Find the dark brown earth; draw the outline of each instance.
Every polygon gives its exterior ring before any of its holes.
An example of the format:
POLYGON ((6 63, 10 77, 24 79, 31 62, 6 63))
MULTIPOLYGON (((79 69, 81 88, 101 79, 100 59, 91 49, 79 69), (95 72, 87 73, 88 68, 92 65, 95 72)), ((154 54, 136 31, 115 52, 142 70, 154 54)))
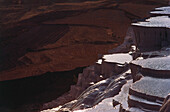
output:
POLYGON ((70 89, 70 85, 75 84, 76 80, 76 76, 80 71, 74 72, 77 70, 69 71, 68 73, 55 71, 64 71, 71 70, 75 68, 90 65, 97 60, 97 55, 106 53, 107 51, 121 44, 126 34, 126 32, 132 20, 139 19, 149 16, 148 12, 156 7, 165 5, 168 0, 137 0, 139 1, 131 0, 101 0, 97 1, 77 0, 73 2, 69 0, 59 1, 61 0, 23 0, 7 0, 5 1, 1 0, 0 3, 0 47, 0 97, 0 111, 7 112, 36 112, 41 108, 42 104, 55 99, 66 92, 70 89), (36 77, 29 77, 34 76, 36 77))
POLYGON ((102 54, 115 47, 121 44, 126 34, 126 32, 132 20, 136 19, 140 19, 149 16, 148 12, 156 7, 161 6, 166 4, 168 0, 122 0, 116 1, 110 0, 88 1, 84 1, 72 2, 65 0, 65 2, 59 3, 59 1, 47 2, 41 2, 37 1, 37 3, 29 1, 21 2, 21 4, 11 4, 10 1, 5 3, 0 3, 0 9, 1 17, 0 21, 1 25, 0 50, 2 52, 0 55, 0 81, 16 79, 21 78, 38 75, 48 72, 71 70, 75 68, 89 65, 95 62, 98 54, 102 54))
MULTIPOLYGON (((48 72, 39 76, 23 78, 24 79, 19 79, 7 81, 1 81, 0 84, 0 112, 39 112, 42 107, 44 103, 50 102, 55 99, 56 99, 70 90, 70 85, 75 85, 79 73, 83 71, 84 67, 80 68, 77 68, 73 70, 69 71, 59 72, 48 72)), ((70 101, 70 99, 67 99, 67 101, 70 101)), ((61 102, 60 102, 60 104, 65 104, 61 102)))

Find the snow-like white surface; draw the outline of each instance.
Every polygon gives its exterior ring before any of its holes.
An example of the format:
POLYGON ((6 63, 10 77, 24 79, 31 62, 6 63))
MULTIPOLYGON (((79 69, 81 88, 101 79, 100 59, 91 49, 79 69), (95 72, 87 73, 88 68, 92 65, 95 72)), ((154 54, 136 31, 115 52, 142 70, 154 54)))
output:
POLYGON ((100 59, 95 63, 99 64, 102 64, 102 59, 100 59))
POLYGON ((150 111, 152 110, 142 109, 144 110, 137 108, 133 107, 128 110, 131 112, 159 112, 157 111, 152 111, 154 110, 150 111))
POLYGON ((119 110, 119 104, 118 107, 117 105, 115 109, 113 108, 112 103, 113 97, 105 99, 103 101, 94 107, 82 110, 77 110, 72 112, 118 112, 119 110))
POLYGON ((161 104, 154 102, 149 101, 145 99, 140 98, 132 95, 130 95, 129 98, 133 100, 147 104, 159 106, 163 106, 161 104))
POLYGON ((166 56, 168 57, 163 57, 151 58, 140 60, 136 60, 132 61, 133 64, 138 65, 139 65, 143 68, 147 68, 155 70, 170 70, 170 56, 166 56))
POLYGON ((58 107, 51 109, 49 109, 41 111, 42 112, 55 112, 59 110, 62 106, 58 106, 58 107))
POLYGON ((129 109, 130 112, 147 112, 142 110, 141 109, 132 107, 132 108, 129 109))
POLYGON ((170 14, 170 6, 166 6, 166 7, 155 8, 156 11, 149 12, 152 14, 166 14, 166 15, 170 14))
POLYGON ((131 112, 157 112, 159 111, 155 111, 146 109, 141 109, 133 107, 132 107, 128 110, 131 112))
POLYGON ((127 53, 121 53, 117 54, 114 54, 104 55, 103 58, 105 62, 116 63, 122 64, 129 63, 131 60, 132 62, 132 56, 127 53))
POLYGON ((161 27, 170 28, 170 17, 166 16, 159 16, 155 17, 150 17, 150 18, 145 20, 145 22, 141 22, 133 23, 131 24, 137 26, 150 27, 161 27))
POLYGON ((149 56, 153 55, 157 55, 163 57, 165 57, 170 56, 170 48, 165 48, 165 50, 157 51, 144 52, 143 54, 146 55, 151 55, 149 56))
POLYGON ((130 85, 131 85, 133 81, 132 80, 128 81, 121 89, 121 92, 118 92, 120 93, 113 98, 116 102, 117 101, 121 103, 123 108, 126 109, 128 108, 128 104, 127 100, 128 102, 128 97, 130 85))
POLYGON ((119 112, 119 109, 120 105, 118 105, 115 107, 113 107, 112 102, 113 99, 123 104, 121 105, 127 108, 128 106, 127 101, 128 97, 128 93, 130 85, 132 84, 132 80, 129 80, 121 89, 121 90, 118 95, 117 95, 113 97, 104 99, 104 100, 97 105, 91 108, 86 109, 82 110, 77 110, 73 112, 119 112))
POLYGON ((170 92, 170 79, 163 79, 148 77, 143 77, 142 79, 134 83, 131 88, 136 91, 142 93, 144 93, 148 95, 162 97, 162 98, 166 98, 166 97, 170 92))

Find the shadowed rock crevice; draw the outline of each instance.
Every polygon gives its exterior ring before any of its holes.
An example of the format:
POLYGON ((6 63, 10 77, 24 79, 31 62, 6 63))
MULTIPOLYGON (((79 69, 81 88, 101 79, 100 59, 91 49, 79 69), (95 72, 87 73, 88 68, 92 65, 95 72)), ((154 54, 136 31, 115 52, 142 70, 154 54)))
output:
POLYGON ((25 78, 16 80, 8 81, 4 81, 0 82, 0 91, 1 89, 0 96, 0 111, 5 112, 7 112, 2 110, 6 108, 11 112, 23 112, 21 111, 27 112, 37 111, 43 106, 41 105, 52 100, 60 96, 66 92, 70 90, 70 85, 72 85, 76 83, 76 82, 75 78, 79 76, 78 75, 84 68, 85 67, 82 68, 78 68, 70 71, 60 72, 54 72, 52 73, 50 72, 43 74, 40 76, 25 78), (24 109, 24 108, 28 108, 29 109, 24 109))

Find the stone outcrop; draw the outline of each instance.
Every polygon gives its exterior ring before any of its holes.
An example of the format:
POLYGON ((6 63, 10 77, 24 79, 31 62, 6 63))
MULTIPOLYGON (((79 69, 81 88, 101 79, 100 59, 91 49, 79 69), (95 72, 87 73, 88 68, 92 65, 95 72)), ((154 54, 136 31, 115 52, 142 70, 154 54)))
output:
POLYGON ((102 58, 97 61, 95 65, 91 66, 88 67, 83 70, 83 73, 80 73, 78 76, 78 80, 76 85, 71 86, 71 89, 68 94, 64 95, 53 101, 45 104, 44 105, 43 109, 50 108, 52 108, 58 105, 63 101, 65 101, 62 99, 77 99, 74 101, 69 103, 62 107, 62 109, 65 109, 65 107, 72 109, 70 110, 82 109, 91 107, 95 105, 101 101, 105 98, 113 96, 119 92, 123 84, 130 78, 130 74, 126 73, 122 73, 128 70, 129 68, 128 63, 132 60, 132 56, 127 53, 126 54, 120 53, 122 54, 117 54, 103 55, 102 58), (107 79, 102 82, 103 79, 107 79), (101 90, 98 88, 99 86, 101 89, 101 90), (97 92, 96 89, 99 89, 97 92), (102 83, 98 82, 101 81, 102 83), (110 81, 113 80, 113 82, 110 81), (113 93, 115 94, 110 94, 113 93))
POLYGON ((170 92, 170 88, 168 86, 170 82, 170 80, 168 79, 161 79, 149 77, 144 77, 140 79, 142 80, 137 81, 133 84, 132 85, 129 90, 129 94, 130 94, 128 101, 129 105, 129 107, 136 107, 150 110, 154 110, 159 111, 159 110, 162 105, 162 103, 163 101, 170 92))
MULTIPOLYGON (((52 72, 60 70, 69 70, 79 66, 86 66, 95 59, 88 58, 99 53, 103 53, 114 46, 118 46, 125 35, 126 30, 133 19, 139 19, 147 15, 145 12, 159 5, 163 5, 168 1, 146 0, 145 2, 141 0, 129 2, 130 1, 123 1, 102 0, 100 1, 92 1, 76 3, 57 3, 49 6, 45 4, 43 6, 39 5, 30 9, 24 9, 19 5, 12 7, 15 12, 12 11, 5 7, 3 7, 0 11, 13 12, 11 13, 7 13, 8 17, 0 19, 5 27, 2 32, 2 42, 0 42, 0 47, 4 53, 1 57, 6 58, 0 65, 0 67, 5 67, 0 72, 0 80, 3 81, 39 75, 48 71, 52 72), (10 17, 13 17, 11 21, 10 17), (23 48, 22 45, 26 45, 23 48)), ((113 104, 120 112, 127 111, 133 112, 137 110, 140 112, 147 110, 148 111, 158 111, 161 107, 161 110, 168 110, 169 101, 165 99, 166 95, 170 92, 167 86, 169 83, 169 79, 159 79, 162 78, 169 78, 169 56, 168 45, 170 44, 169 29, 169 22, 168 9, 164 8, 159 17, 152 17, 133 24, 129 29, 122 45, 109 51, 111 53, 120 53, 118 54, 110 54, 102 56, 95 65, 87 67, 83 72, 79 74, 77 84, 72 86, 70 91, 57 99, 43 105, 43 109, 56 107, 73 99, 73 101, 54 109, 46 111, 71 111, 93 107, 106 98, 113 97, 113 104), (143 52, 148 51, 159 50, 163 47, 167 48, 165 50, 161 49, 160 53, 154 52, 143 52), (132 59, 132 57, 137 60, 131 62, 129 72, 124 72, 129 69, 129 63, 132 59), (150 89, 150 88, 157 80, 159 85, 150 89), (120 98, 122 95, 122 91, 128 91, 124 97, 120 98), (129 52, 130 48, 132 56, 128 53, 122 54, 119 52, 129 52), (132 45, 136 45, 137 49, 133 49, 132 45), (134 83, 132 84, 131 75, 134 83), (162 88, 159 92, 159 86, 162 88)))
POLYGON ((133 83, 129 89, 129 95, 127 95, 128 99, 129 100, 125 101, 128 105, 129 106, 124 107, 121 101, 121 107, 119 112, 135 112, 133 111, 143 112, 147 111, 148 112, 168 111, 169 99, 170 88, 169 87, 170 79, 169 75, 170 69, 169 70, 170 64, 170 59, 169 48, 168 46, 170 45, 169 40, 169 17, 167 16, 163 16, 161 15, 168 15, 169 11, 167 6, 163 8, 157 8, 157 10, 163 10, 161 11, 155 11, 151 12, 157 17, 152 17, 143 22, 140 22, 132 24, 134 29, 135 35, 136 44, 138 51, 132 56, 140 56, 140 58, 134 58, 137 60, 133 60, 130 64, 130 68, 132 72, 133 83), (153 51, 153 50, 157 50, 158 51, 153 51), (161 16, 158 16, 160 14, 161 16), (145 51, 150 51, 148 52, 145 51))
MULTIPOLYGON (((108 49, 114 48, 118 46, 122 43, 124 38, 126 34, 126 31, 130 25, 132 19, 139 19, 148 16, 148 11, 152 10, 152 9, 161 5, 165 5, 169 0, 137 0, 139 1, 133 0, 128 1, 122 0, 117 1, 113 0, 73 0, 52 0, 22 0, 21 4, 2 4, 2 7, 0 9, 1 17, 0 21, 1 25, 1 35, 0 50, 4 53, 0 55, 1 58, 0 63, 0 81, 11 80, 40 75, 47 72, 66 71, 74 69, 74 68, 88 66, 94 63, 97 59, 97 54, 103 54, 107 53, 108 49)), ((131 44, 133 43, 128 35, 126 43, 129 45, 124 44, 121 48, 117 48, 114 52, 121 52, 119 51, 127 52, 131 44)), ((132 28, 129 28, 129 35, 133 34, 132 28)), ((5 0, 5 1, 9 2, 13 0, 5 0)), ((16 2, 21 0, 14 0, 16 2)))
MULTIPOLYGON (((132 70, 134 73, 132 74, 131 74, 133 78, 133 82, 129 88, 128 93, 129 94, 124 94, 124 100, 112 98, 121 104, 120 105, 119 112, 135 112, 133 111, 142 112, 146 112, 144 111, 151 112, 158 112, 160 109, 162 107, 162 109, 166 109, 168 110, 168 97, 167 97, 170 92, 169 83, 170 83, 170 79, 167 77, 164 76, 169 74, 164 74, 163 76, 159 77, 150 74, 152 73, 148 72, 150 71, 144 72, 148 74, 146 75, 142 75, 141 71, 135 72, 132 70), (139 80, 135 80, 139 73, 143 76, 138 79, 139 80), (133 74, 136 74, 134 79, 134 77, 133 74), (163 100, 165 99, 165 101, 163 100), (166 101, 167 103, 165 103, 166 101), (164 104, 163 102, 164 101, 164 104), (163 108, 162 106, 163 105, 163 108)), ((157 66, 162 66, 162 64, 157 63, 157 66)), ((117 112, 116 109, 113 109, 113 111, 117 112)), ((118 95, 114 97, 120 97, 120 95, 118 95)), ((156 72, 159 74, 159 71, 156 72)), ((141 69, 143 67, 142 65, 141 69)), ((158 69, 160 68, 158 67, 157 67, 158 69)), ((166 69, 166 68, 167 67, 163 68, 166 69)), ((143 60, 145 60, 144 58, 143 60)), ((150 67, 149 65, 148 67, 150 67)))
MULTIPOLYGON (((139 80, 135 80, 133 79, 133 82, 129 89, 129 95, 125 96, 128 97, 128 100, 123 102, 120 102, 122 109, 121 107, 120 112, 124 111, 127 112, 134 112, 132 111, 137 110, 140 112, 146 111, 151 112, 157 112, 161 109, 168 109, 167 107, 168 103, 167 98, 166 98, 170 92, 169 83, 170 83, 170 79, 167 77, 165 77, 165 73, 162 77, 161 75, 161 78, 156 76, 155 78, 154 75, 149 75, 151 74, 148 70, 147 72, 146 71, 147 75, 148 76, 144 75, 139 80), (129 106, 124 106, 124 102, 129 104, 127 105, 129 106), (163 108, 162 106, 163 104, 163 108)), ((157 73, 159 74, 159 70, 157 73)), ((158 65, 156 66, 159 66, 159 62, 158 65)), ((133 78, 135 78, 134 77, 132 74, 133 78)), ((167 73, 166 75, 168 75, 167 73)))
POLYGON ((165 99, 163 104, 161 108, 160 107, 160 112, 169 112, 170 110, 170 95, 168 95, 165 99))
POLYGON ((170 75, 169 65, 170 61, 170 57, 168 56, 166 57, 159 57, 144 59, 132 61, 130 65, 131 66, 132 74, 135 79, 136 76, 135 75, 139 73, 142 73, 142 75, 146 76, 150 75, 149 76, 161 78, 170 78, 169 73, 170 75))
POLYGON ((128 63, 132 60, 132 56, 127 53, 128 54, 119 53, 121 54, 115 54, 105 55, 101 58, 103 59, 101 66, 101 72, 100 74, 104 75, 102 76, 106 78, 111 76, 114 75, 119 74, 123 71, 127 70, 128 68, 128 63))
POLYGON ((94 66, 90 66, 88 67, 84 69, 83 68, 83 73, 79 73, 77 81, 77 84, 75 85, 71 85, 70 90, 70 91, 60 97, 55 100, 52 101, 48 103, 46 103, 43 105, 43 109, 46 109, 55 107, 68 102, 69 101, 76 99, 80 94, 90 86, 96 83, 97 82, 101 81, 103 78, 103 76, 99 74, 95 74, 94 66))
POLYGON ((152 17, 145 19, 136 23, 132 23, 133 28, 135 36, 135 39, 137 47, 141 52, 146 51, 144 52, 149 51, 159 50, 163 47, 168 47, 166 46, 170 45, 170 22, 169 24, 170 18, 169 19, 170 12, 170 8, 168 5, 167 7, 155 8, 156 11, 152 11, 150 12, 152 17))
MULTIPOLYGON (((169 48, 170 42, 169 31, 169 20, 170 20, 168 16, 159 16, 155 17, 152 17, 142 22, 133 23, 132 26, 133 30, 130 30, 130 35, 126 37, 124 42, 119 48, 120 52, 126 51, 124 46, 127 46, 129 51, 131 46, 135 44, 137 48, 129 52, 133 55, 132 56, 128 54, 115 54, 105 55, 100 58, 94 67, 94 73, 104 76, 102 78, 111 77, 103 81, 109 83, 107 89, 105 90, 103 91, 99 89, 103 87, 100 82, 95 84, 84 91, 76 100, 65 105, 59 108, 56 108, 58 112, 63 110, 73 111, 77 110, 81 110, 84 112, 93 111, 100 111, 100 106, 105 104, 99 103, 103 98, 107 98, 103 102, 107 101, 108 95, 106 91, 109 89, 109 97, 113 98, 112 104, 113 106, 113 112, 146 112, 144 111, 151 112, 156 112, 161 111, 159 112, 169 111, 169 100, 170 86, 169 88, 170 82, 170 55, 169 48), (121 78, 126 79, 125 77, 127 73, 116 72, 117 70, 120 71, 126 70, 127 65, 130 65, 130 69, 128 73, 128 79, 131 79, 129 75, 131 75, 133 80, 129 80, 124 82, 118 82, 121 78), (121 74, 117 76, 113 75, 113 70, 116 74, 121 74), (97 92, 98 90, 103 92, 103 95, 100 95, 100 92, 97 92), (107 82, 110 79, 114 81, 107 82), (158 51, 152 51, 156 49, 158 51), (112 94, 110 97, 110 91, 112 94), (94 106, 94 109, 90 108, 94 106), (116 84, 120 83, 119 86, 116 84), (119 87, 121 85, 122 88, 119 87), (117 91, 117 87, 119 88, 117 91), (98 104, 98 106, 94 105, 98 104), (123 69, 120 68, 123 67, 123 69), (89 108, 91 109, 85 109, 89 108)), ((116 53, 118 53, 117 48, 110 51, 116 53)), ((109 98, 107 103, 111 103, 109 98)), ((102 112, 104 107, 101 107, 102 112)))
MULTIPOLYGON (((128 71, 124 73, 119 75, 110 77, 105 80, 103 80, 91 86, 84 91, 77 99, 62 106, 58 111, 71 110, 78 110, 92 107, 99 103, 100 102, 104 99, 107 98, 112 97, 118 94, 121 89, 121 88, 127 81, 131 79, 131 74, 130 76, 129 71, 128 71)), ((50 110, 44 110, 46 111, 41 111, 43 112, 47 112, 50 110)), ((56 108, 52 109, 55 110, 55 109, 56 108)))
POLYGON ((159 50, 163 47, 167 47, 170 43, 170 30, 168 25, 169 25, 170 18, 167 16, 161 16, 157 17, 152 17, 148 19, 146 19, 146 22, 132 23, 135 34, 136 46, 141 52, 146 51, 150 51, 159 50))

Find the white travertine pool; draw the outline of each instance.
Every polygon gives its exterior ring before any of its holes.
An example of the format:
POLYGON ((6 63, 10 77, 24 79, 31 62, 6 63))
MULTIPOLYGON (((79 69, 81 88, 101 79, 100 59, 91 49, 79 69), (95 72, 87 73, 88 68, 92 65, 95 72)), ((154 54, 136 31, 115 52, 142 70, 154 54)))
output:
POLYGON ((142 22, 132 23, 132 25, 136 26, 151 27, 159 27, 170 28, 170 17, 168 16, 159 16, 155 17, 150 17, 150 18, 145 20, 145 22, 142 22))
POLYGON ((113 54, 105 55, 101 58, 103 58, 105 62, 116 63, 123 64, 128 63, 133 60, 131 55, 130 55, 127 53, 119 53, 117 54, 113 54))
POLYGON ((147 68, 155 70, 170 70, 170 56, 166 56, 168 57, 163 57, 151 58, 139 60, 135 60, 130 63, 141 66, 143 68, 147 68))
POLYGON ((155 11, 152 11, 149 13, 154 14, 159 14, 170 15, 170 6, 165 6, 167 7, 163 7, 155 8, 155 11))
POLYGON ((156 96, 164 98, 166 98, 166 97, 170 92, 170 85, 169 87, 170 83, 170 79, 162 79, 149 77, 145 77, 135 83, 133 84, 131 88, 136 91, 141 92, 139 93, 144 93, 148 95, 156 96))

